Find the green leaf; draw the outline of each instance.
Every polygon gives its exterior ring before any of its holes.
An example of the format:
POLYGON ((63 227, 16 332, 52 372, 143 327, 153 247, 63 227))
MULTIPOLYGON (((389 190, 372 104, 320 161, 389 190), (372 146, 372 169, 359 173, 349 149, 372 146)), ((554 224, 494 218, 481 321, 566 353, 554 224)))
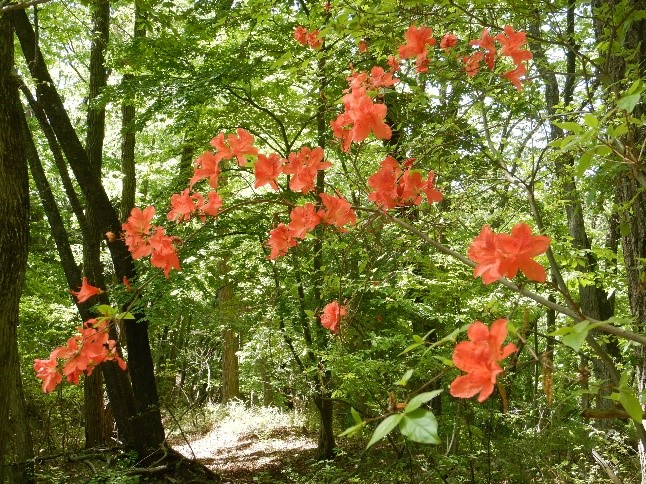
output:
POLYGON ((585 339, 589 331, 593 326, 587 321, 582 321, 571 327, 562 327, 550 334, 555 336, 562 335, 562 343, 578 352, 585 339))
POLYGON ((436 359, 445 365, 449 367, 453 367, 454 365, 454 361, 453 363, 452 359, 448 358, 438 355, 433 355, 432 357, 436 359))
POLYGON ((597 118, 594 114, 590 113, 587 113, 584 117, 584 124, 592 128, 598 128, 599 123, 597 118))
POLYGON ((643 91, 643 88, 641 80, 637 80, 632 83, 632 84, 628 90, 627 89, 627 94, 632 94, 639 93, 643 91))
POLYGON ((409 368, 403 376, 396 384, 400 386, 406 386, 409 380, 412 375, 414 370, 409 368))
POLYGON ((108 305, 101 305, 97 308, 100 313, 106 317, 110 318, 116 315, 117 314, 117 310, 108 305))
POLYGON ((348 428, 338 435, 340 437, 353 435, 361 431, 365 425, 364 422, 360 422, 360 423, 348 428))
POLYGON ((564 130, 571 131, 569 132, 575 133, 579 133, 583 131, 583 127, 577 123, 573 122, 553 122, 554 125, 564 130))
POLYGON ((407 405, 404 411, 405 414, 409 414, 417 409, 423 404, 431 400, 441 394, 443 390, 434 390, 436 391, 427 392, 417 395, 410 400, 407 405))
POLYGON ((439 444, 441 441, 437 434, 438 423, 433 413, 424 409, 418 408, 418 409, 404 415, 399 424, 400 432, 409 439, 416 442, 432 444, 439 444))
POLYGON ((641 423, 643 416, 642 407, 639 400, 633 392, 629 387, 624 387, 620 389, 619 397, 619 401, 622 406, 632 419, 636 421, 641 423))
POLYGON ((412 350, 421 346, 423 346, 423 343, 412 343, 414 344, 410 345, 403 350, 398 356, 400 356, 412 350))
POLYGON ((352 406, 351 408, 351 414, 353 419, 357 424, 359 423, 363 423, 360 415, 352 406))
POLYGON ((630 94, 620 99, 617 103, 617 107, 626 111, 630 113, 634 110, 635 106, 640 102, 641 94, 630 94))
POLYGON ((293 53, 291 52, 287 52, 284 54, 279 58, 274 61, 273 65, 274 69, 280 67, 293 57, 293 53))
POLYGON ((372 446, 373 444, 382 439, 387 435, 397 426, 404 416, 403 414, 395 414, 389 416, 380 423, 375 430, 371 438, 366 447, 366 449, 372 446))
POLYGON ((593 158, 591 150, 589 150, 582 154, 579 159, 575 171, 575 175, 579 178, 583 177, 583 176, 590 166, 593 158))
POLYGON ((628 133, 628 127, 627 123, 622 123, 614 127, 609 125, 608 129, 608 134, 611 138, 612 137, 618 138, 623 136, 628 133))

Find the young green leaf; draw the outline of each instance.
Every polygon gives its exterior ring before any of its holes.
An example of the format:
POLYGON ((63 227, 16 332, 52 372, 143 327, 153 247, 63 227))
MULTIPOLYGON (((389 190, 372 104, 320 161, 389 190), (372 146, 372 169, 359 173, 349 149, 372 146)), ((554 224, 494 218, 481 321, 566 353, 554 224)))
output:
POLYGON ((396 384, 400 386, 406 386, 413 373, 414 369, 409 369, 396 384))
POLYGON ((642 407, 638 399, 633 392, 629 387, 622 387, 620 391, 618 400, 625 410, 633 420, 642 423, 643 414, 642 407))
POLYGON ((365 424, 366 423, 362 422, 360 423, 348 428, 338 435, 340 437, 353 435, 361 431, 365 425, 365 424))
POLYGON ((360 424, 358 423, 363 423, 360 415, 352 406, 351 408, 351 414, 355 423, 360 424))
POLYGON ((434 391, 422 393, 412 398, 407 405, 404 411, 405 414, 409 414, 417 409, 423 404, 431 400, 439 395, 443 390, 439 389, 434 391))
POLYGON ((387 417, 378 425, 366 447, 366 449, 372 446, 373 444, 382 439, 387 435, 397 426, 404 416, 403 414, 395 414, 387 417))
POLYGON ((634 110, 635 106, 640 102, 641 94, 630 94, 620 99, 617 103, 617 107, 630 113, 634 110))
POLYGON ((409 439, 416 442, 431 444, 439 444, 441 441, 437 434, 438 423, 433 413, 424 409, 418 408, 418 409, 404 415, 399 424, 400 432, 409 439))

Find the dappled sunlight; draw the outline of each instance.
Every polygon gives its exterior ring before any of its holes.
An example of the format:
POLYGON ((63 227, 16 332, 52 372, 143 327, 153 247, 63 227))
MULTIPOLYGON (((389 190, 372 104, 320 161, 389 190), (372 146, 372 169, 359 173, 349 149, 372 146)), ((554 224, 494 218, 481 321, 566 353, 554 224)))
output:
POLYGON ((176 438, 172 440, 173 448, 188 458, 195 458, 216 472, 228 475, 237 475, 278 468, 283 465, 286 459, 310 460, 317 443, 303 432, 302 416, 291 412, 285 412, 273 407, 256 407, 248 408, 240 402, 236 402, 213 410, 217 420, 208 434, 187 443, 176 438), (224 417, 218 418, 224 412, 224 417))

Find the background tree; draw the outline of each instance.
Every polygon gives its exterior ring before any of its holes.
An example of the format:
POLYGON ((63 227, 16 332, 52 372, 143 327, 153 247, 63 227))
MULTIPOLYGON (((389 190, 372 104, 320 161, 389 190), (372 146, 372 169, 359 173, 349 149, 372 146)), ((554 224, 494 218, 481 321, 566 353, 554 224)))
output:
POLYGON ((0 218, 0 289, 3 295, 0 306, 0 377, 5 384, 5 389, 0 397, 0 482, 33 482, 33 468, 27 462, 33 455, 33 450, 23 391, 17 340, 17 331, 19 315, 19 303, 27 265, 29 230, 29 199, 28 176, 22 127, 15 121, 21 119, 21 108, 18 93, 18 82, 14 74, 14 51, 13 34, 9 16, 0 12, 0 95, 3 100, 3 108, 0 113, 0 218))

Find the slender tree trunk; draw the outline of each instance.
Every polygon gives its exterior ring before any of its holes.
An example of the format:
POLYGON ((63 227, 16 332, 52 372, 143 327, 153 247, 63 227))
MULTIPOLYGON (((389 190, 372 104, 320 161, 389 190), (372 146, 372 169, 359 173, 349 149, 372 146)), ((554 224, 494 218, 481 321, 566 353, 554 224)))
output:
POLYGON ((0 381, 4 385, 0 395, 0 482, 10 482, 21 483, 34 481, 33 468, 22 463, 34 456, 23 392, 17 341, 19 303, 27 265, 29 230, 29 191, 27 165, 25 161, 22 127, 15 122, 22 114, 19 98, 17 81, 12 74, 14 66, 14 43, 10 19, 6 16, 0 16, 0 97, 3 105, 0 111, 0 295, 0 381))
MULTIPOLYGON (((26 121, 23 116, 23 127, 25 131, 26 153, 32 175, 56 245, 68 286, 74 289, 80 287, 82 274, 73 256, 67 231, 52 192, 26 121)), ((115 362, 106 362, 100 367, 108 386, 108 394, 111 401, 111 410, 109 416, 104 417, 102 436, 107 437, 112 434, 112 418, 116 420, 119 431, 119 438, 125 445, 134 446, 133 428, 129 423, 134 415, 134 401, 128 377, 115 362)), ((62 157, 56 163, 61 175, 66 193, 84 236, 89 229, 80 203, 68 177, 62 156, 58 151, 58 144, 43 114, 29 92, 23 89, 33 111, 37 116, 42 129, 46 133, 50 148, 55 157, 62 157)), ((93 300, 77 305, 82 322, 94 317, 90 311, 93 300)), ((86 414, 86 418, 95 418, 86 414)), ((101 425, 100 419, 95 425, 101 425)), ((114 333, 111 338, 116 340, 114 333)), ((103 399, 101 390, 101 403, 103 399)))
MULTIPOLYGON (((135 106, 133 100, 124 100, 121 105, 122 123, 121 161, 122 181, 121 206, 120 208, 121 220, 125 221, 128 217, 131 211, 135 206, 136 184, 135 161, 135 147, 136 143, 135 122, 135 106)), ((146 36, 145 21, 146 17, 142 8, 141 0, 135 0, 134 27, 134 31, 133 42, 136 43, 146 36)), ((126 84, 134 79, 133 74, 127 73, 123 77, 122 83, 126 84)))
MULTIPOLYGON (((564 153, 555 158, 555 172, 564 197, 564 207, 568 224, 568 229, 574 248, 586 254, 577 268, 580 272, 593 274, 597 271, 598 263, 592 252, 584 218, 584 210, 572 171, 574 160, 570 154, 564 153)), ((543 46, 535 42, 531 45, 535 61, 545 86, 544 98, 547 113, 550 118, 556 118, 558 106, 562 97, 563 106, 567 109, 572 103, 576 72, 575 30, 574 15, 575 4, 573 0, 569 0, 566 16, 566 32, 569 49, 566 53, 566 80, 561 94, 554 69, 548 62, 543 46)), ((614 305, 606 290, 596 284, 578 284, 578 300, 581 311, 586 316, 602 321, 614 316, 614 305)), ((603 383, 596 399, 596 408, 601 409, 609 409, 615 404, 607 397, 612 391, 612 380, 610 370, 600 358, 591 358, 595 378, 603 383)), ((614 357, 621 357, 616 342, 604 344, 603 349, 614 357)), ((555 125, 551 125, 549 139, 554 140, 563 137, 563 130, 555 125)), ((532 33, 536 38, 540 37, 539 21, 537 17, 532 25, 532 33)), ((583 411, 589 404, 589 396, 585 393, 582 398, 583 411)), ((600 420, 596 426, 609 426, 610 420, 600 420)), ((585 360, 580 364, 585 367, 585 360)))
POLYGON ((222 404, 240 397, 239 380, 239 369, 237 352, 239 348, 239 340, 238 336, 233 329, 226 327, 222 331, 222 404))
POLYGON ((237 353, 239 349, 239 340, 238 336, 231 326, 234 312, 231 306, 233 299, 233 287, 228 276, 229 269, 228 260, 228 256, 224 256, 218 263, 218 272, 223 277, 225 282, 218 292, 218 310, 221 318, 225 325, 222 329, 221 333, 222 353, 222 404, 234 399, 240 397, 239 380, 239 365, 237 353))
MULTIPOLYGON (((37 81, 39 98, 88 204, 93 210, 102 234, 107 232, 120 233, 121 225, 118 215, 111 203, 99 179, 93 174, 87 154, 79 140, 48 72, 41 53, 36 44, 33 28, 24 11, 19 10, 10 13, 14 28, 17 34, 32 77, 37 81)), ((124 324, 128 349, 128 366, 132 385, 130 389, 116 388, 108 380, 108 390, 115 390, 109 396, 111 400, 132 393, 135 407, 135 417, 128 422, 121 422, 122 426, 129 423, 130 429, 123 428, 119 430, 131 434, 134 439, 133 447, 142 455, 148 455, 157 450, 164 441, 164 432, 162 424, 152 358, 148 336, 148 325, 143 313, 135 313, 135 320, 127 320, 124 324)), ((123 278, 134 279, 136 273, 133 260, 122 239, 107 242, 118 281, 123 278)))

